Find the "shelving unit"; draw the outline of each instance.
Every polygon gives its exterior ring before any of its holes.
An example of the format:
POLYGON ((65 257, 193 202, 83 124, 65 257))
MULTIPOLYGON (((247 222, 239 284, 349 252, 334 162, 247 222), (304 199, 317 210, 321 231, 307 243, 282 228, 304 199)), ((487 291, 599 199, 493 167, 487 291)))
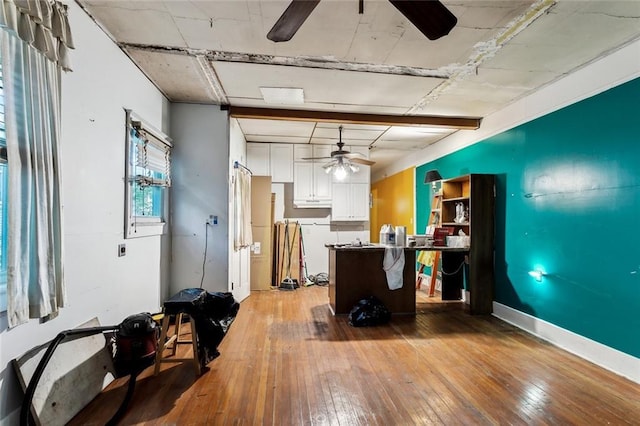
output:
POLYGON ((470 235, 470 200, 471 176, 467 175, 443 181, 442 184, 442 219, 441 226, 454 227, 453 235, 458 235, 461 229, 466 235, 470 235), (462 205, 463 212, 466 212, 464 221, 456 221, 456 212, 458 203, 462 205))
POLYGON ((441 210, 442 202, 442 192, 440 191, 433 194, 432 202, 431 204, 431 208, 428 221, 428 226, 433 228, 441 226, 441 218, 442 212, 441 214, 442 208, 441 210))
MULTIPOLYGON (((469 293, 469 309, 472 314, 487 314, 492 313, 494 289, 494 235, 495 179, 494 175, 484 174, 469 174, 442 181, 441 227, 454 227, 453 235, 459 235, 460 229, 471 238, 467 258, 468 265, 467 286, 469 293), (456 207, 461 203, 463 215, 456 214, 456 207)), ((443 259, 443 270, 455 269, 464 259, 458 259, 451 256, 448 262, 443 259)))

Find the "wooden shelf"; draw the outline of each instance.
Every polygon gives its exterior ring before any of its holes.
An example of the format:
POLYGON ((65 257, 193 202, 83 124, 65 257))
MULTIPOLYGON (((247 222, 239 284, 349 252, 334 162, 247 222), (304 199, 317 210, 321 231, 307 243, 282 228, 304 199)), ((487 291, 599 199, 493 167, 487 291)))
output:
MULTIPOLYGON (((470 238, 470 243, 468 261, 468 275, 466 275, 466 290, 470 292, 469 309, 472 314, 488 314, 492 313, 494 290, 494 214, 495 206, 494 175, 471 174, 443 180, 441 184, 443 190, 441 210, 442 226, 454 228, 453 235, 458 235, 461 230, 470 238), (465 212, 464 222, 460 223, 454 221, 458 213, 457 208, 460 203, 465 212)), ((455 269, 460 263, 460 259, 450 256, 443 256, 443 270, 455 269), (444 264, 449 260, 449 265, 444 264)))

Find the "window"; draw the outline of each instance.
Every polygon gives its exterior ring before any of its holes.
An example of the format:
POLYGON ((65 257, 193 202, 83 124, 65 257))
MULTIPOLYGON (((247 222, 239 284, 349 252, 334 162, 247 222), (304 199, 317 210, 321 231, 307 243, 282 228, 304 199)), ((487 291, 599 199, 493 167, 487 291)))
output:
POLYGON ((7 307, 6 293, 7 273, 7 246, 8 242, 7 235, 7 207, 6 202, 7 198, 8 176, 5 126, 4 105, 4 97, 3 86, 2 65, 0 60, 0 311, 5 311, 7 307))
POLYGON ((127 110, 127 170, 128 175, 126 195, 127 219, 125 236, 129 238, 163 234, 167 207, 167 189, 171 184, 170 163, 171 145, 167 136, 146 124, 132 113, 127 110))

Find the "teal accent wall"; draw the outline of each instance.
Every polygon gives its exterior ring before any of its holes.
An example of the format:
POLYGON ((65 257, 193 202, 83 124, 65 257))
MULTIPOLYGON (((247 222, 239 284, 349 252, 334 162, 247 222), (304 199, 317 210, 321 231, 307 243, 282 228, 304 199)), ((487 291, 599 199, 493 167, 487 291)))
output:
POLYGON ((431 198, 430 186, 422 183, 426 170, 437 169, 445 179, 472 172, 496 174, 496 277, 495 300, 501 303, 636 357, 640 357, 640 132, 640 79, 636 79, 485 140, 417 168, 417 230, 425 230, 431 198), (546 273, 540 283, 527 273, 538 267, 546 273))

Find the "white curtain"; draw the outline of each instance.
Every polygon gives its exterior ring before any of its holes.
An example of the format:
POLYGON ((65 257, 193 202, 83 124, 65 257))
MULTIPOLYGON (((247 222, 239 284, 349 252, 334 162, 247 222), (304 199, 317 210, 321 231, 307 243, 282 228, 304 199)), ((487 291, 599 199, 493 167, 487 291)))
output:
POLYGON ((9 177, 8 213, 7 308, 9 326, 13 327, 25 322, 30 318, 43 318, 52 316, 64 305, 65 295, 63 272, 60 157, 59 150, 61 103, 60 98, 60 68, 33 47, 9 32, 0 29, 4 79, 6 135, 9 177))
POLYGON ((251 173, 243 167, 239 166, 234 168, 234 196, 233 200, 234 212, 234 249, 237 250, 243 247, 246 247, 252 244, 251 217, 251 173))
POLYGON ((74 45, 67 15, 67 6, 56 0, 1 0, 0 11, 0 25, 16 34, 26 43, 31 45, 53 62, 57 63, 63 70, 70 71, 71 67, 68 49, 74 49, 74 45))

